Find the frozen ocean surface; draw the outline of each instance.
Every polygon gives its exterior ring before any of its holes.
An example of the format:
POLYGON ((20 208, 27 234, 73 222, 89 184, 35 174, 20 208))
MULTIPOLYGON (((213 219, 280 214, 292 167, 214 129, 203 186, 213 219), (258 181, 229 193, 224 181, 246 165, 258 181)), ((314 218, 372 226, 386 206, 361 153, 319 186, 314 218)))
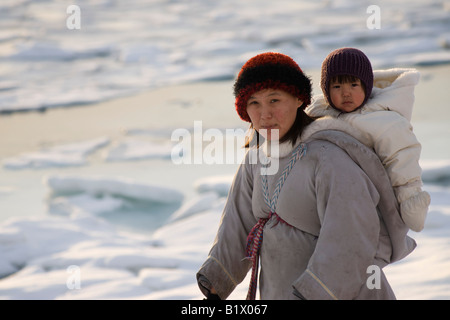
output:
MULTIPOLYGON (((336 47, 355 46, 366 52, 376 68, 404 66, 422 68, 421 91, 417 97, 413 119, 414 129, 423 146, 422 160, 424 188, 433 196, 425 231, 410 234, 418 243, 418 248, 406 259, 386 268, 386 273, 399 299, 450 299, 450 151, 449 78, 440 72, 439 81, 434 81, 440 66, 450 62, 450 4, 444 1, 391 1, 381 4, 381 29, 372 29, 367 26, 369 1, 329 0, 287 1, 167 1, 163 0, 95 1, 76 1, 81 10, 81 30, 71 30, 66 27, 67 4, 60 1, 5 0, 0 3, 0 107, 2 121, 19 111, 65 108, 107 100, 155 88, 190 82, 232 80, 245 60, 262 51, 279 51, 291 55, 304 69, 317 70, 325 56, 336 47)), ((176 127, 168 116, 160 129, 127 128, 127 132, 119 136, 93 136, 88 139, 77 139, 75 134, 72 143, 43 143, 37 148, 14 154, 0 152, 0 299, 202 299, 194 275, 207 255, 215 235, 226 196, 238 163, 210 165, 188 164, 175 165, 170 159, 183 153, 170 138, 176 127)), ((230 298, 244 299, 248 282, 246 280, 230 298)), ((175 96, 179 110, 190 110, 192 103, 175 96)), ((209 121, 199 115, 199 120, 209 121)))

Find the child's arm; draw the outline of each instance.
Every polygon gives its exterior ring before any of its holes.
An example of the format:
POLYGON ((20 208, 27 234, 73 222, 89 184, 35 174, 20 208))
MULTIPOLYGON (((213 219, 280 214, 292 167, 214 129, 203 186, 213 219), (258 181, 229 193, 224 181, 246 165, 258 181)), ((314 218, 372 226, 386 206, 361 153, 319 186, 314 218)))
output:
POLYGON ((414 133, 411 124, 406 119, 396 112, 390 111, 378 111, 356 117, 352 120, 353 125, 366 132, 372 141, 374 150, 380 158, 390 178, 400 204, 402 217, 405 223, 414 231, 419 231, 423 229, 424 222, 430 200, 429 194, 421 190, 422 183, 421 176, 422 171, 419 162, 421 146, 414 133))
POLYGON ((413 132, 411 124, 403 117, 396 112, 388 111, 381 111, 364 115, 358 120, 361 130, 368 132, 373 142, 373 147, 386 169, 391 180, 393 187, 397 187, 419 182, 421 186, 421 175, 422 171, 419 165, 419 161, 421 150, 421 145, 413 132))

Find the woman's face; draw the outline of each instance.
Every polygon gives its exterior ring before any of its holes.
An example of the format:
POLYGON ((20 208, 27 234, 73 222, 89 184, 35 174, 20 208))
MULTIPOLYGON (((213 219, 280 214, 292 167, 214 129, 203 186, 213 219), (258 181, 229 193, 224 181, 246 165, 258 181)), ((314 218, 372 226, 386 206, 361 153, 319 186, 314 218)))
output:
POLYGON ((247 112, 251 120, 254 129, 258 131, 263 137, 269 140, 277 140, 282 138, 287 133, 294 123, 297 115, 297 110, 304 102, 285 91, 273 89, 264 89, 253 94, 249 99, 247 103, 247 112))

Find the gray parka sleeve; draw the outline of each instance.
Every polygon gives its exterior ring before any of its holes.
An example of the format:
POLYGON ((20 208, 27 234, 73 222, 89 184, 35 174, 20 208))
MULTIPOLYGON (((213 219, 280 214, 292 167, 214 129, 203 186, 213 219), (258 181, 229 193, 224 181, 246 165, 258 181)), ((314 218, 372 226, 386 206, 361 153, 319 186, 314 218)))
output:
POLYGON ((197 281, 202 292, 206 295, 212 286, 214 288, 221 299, 226 299, 240 282, 242 282, 251 266, 250 260, 246 259, 246 250, 247 236, 257 221, 252 212, 252 203, 253 179, 250 165, 243 163, 240 166, 234 178, 223 213, 221 223, 211 250, 207 259, 197 273, 197 281))

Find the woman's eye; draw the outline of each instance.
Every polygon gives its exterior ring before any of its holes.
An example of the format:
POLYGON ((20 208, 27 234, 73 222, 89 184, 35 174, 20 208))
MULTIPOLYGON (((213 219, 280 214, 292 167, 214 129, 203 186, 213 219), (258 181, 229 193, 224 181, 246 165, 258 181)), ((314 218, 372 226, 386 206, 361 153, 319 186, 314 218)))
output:
POLYGON ((273 99, 269 102, 274 103, 275 103, 279 101, 278 99, 273 99))

